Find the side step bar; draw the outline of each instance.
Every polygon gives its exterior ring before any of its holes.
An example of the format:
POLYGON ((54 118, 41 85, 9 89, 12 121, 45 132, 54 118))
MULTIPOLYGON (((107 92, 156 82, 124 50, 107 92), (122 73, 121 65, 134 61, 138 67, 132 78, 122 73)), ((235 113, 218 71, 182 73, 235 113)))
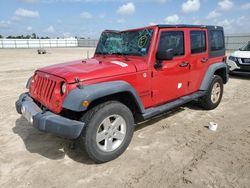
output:
POLYGON ((184 104, 192 101, 201 97, 205 95, 207 91, 199 91, 197 92, 187 96, 184 96, 178 99, 171 102, 169 102, 160 106, 150 108, 145 110, 145 113, 142 114, 143 119, 146 120, 152 117, 160 114, 176 107, 180 106, 184 104))

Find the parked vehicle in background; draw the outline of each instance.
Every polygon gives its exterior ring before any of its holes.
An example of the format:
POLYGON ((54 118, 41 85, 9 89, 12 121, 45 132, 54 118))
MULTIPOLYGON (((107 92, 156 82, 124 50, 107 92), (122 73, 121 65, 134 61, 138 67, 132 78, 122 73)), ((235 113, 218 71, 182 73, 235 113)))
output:
POLYGON ((250 74, 250 41, 247 43, 242 47, 238 50, 234 52, 229 56, 227 60, 227 65, 228 63, 230 73, 239 73, 250 74))
POLYGON ((27 83, 28 92, 21 94, 16 103, 16 111, 21 114, 35 127, 42 131, 53 133, 69 139, 79 139, 89 156, 96 162, 100 163, 113 160, 124 152, 132 139, 135 123, 143 121, 194 100, 197 100, 204 109, 211 110, 219 106, 223 93, 223 86, 228 80, 228 71, 226 63, 224 36, 223 28, 218 26, 186 25, 158 25, 124 31, 104 31, 101 36, 94 57, 87 59, 55 65, 38 69, 27 83))

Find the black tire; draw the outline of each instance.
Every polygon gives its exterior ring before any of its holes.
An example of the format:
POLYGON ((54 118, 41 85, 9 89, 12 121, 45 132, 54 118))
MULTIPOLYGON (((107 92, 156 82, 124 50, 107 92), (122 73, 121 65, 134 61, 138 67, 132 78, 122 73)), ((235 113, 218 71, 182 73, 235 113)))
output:
MULTIPOLYGON (((132 114, 129 108, 123 104, 119 102, 115 101, 109 101, 98 105, 94 107, 85 113, 81 119, 81 121, 85 122, 85 126, 83 131, 80 137, 80 143, 84 148, 87 153, 91 159, 97 163, 102 163, 110 161, 116 158, 122 154, 126 149, 130 143, 133 135, 134 129, 134 119, 132 114), (105 118, 112 116, 113 115, 117 115, 122 117, 125 121, 126 127, 126 131, 125 135, 118 148, 113 151, 104 151, 99 148, 97 141, 97 132, 105 118)), ((104 142, 108 142, 105 139, 104 142)))
POLYGON ((214 75, 213 79, 209 87, 209 89, 206 95, 200 98, 199 103, 200 106, 206 110, 210 110, 214 109, 220 104, 223 94, 223 81, 221 77, 217 75, 214 75), (212 98, 212 94, 213 88, 215 85, 220 86, 220 94, 218 98, 218 99, 213 102, 212 98))

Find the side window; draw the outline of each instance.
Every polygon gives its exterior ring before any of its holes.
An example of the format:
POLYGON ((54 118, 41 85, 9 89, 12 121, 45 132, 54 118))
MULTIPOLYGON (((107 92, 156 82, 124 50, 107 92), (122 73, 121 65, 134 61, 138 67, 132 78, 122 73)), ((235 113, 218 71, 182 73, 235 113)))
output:
POLYGON ((181 31, 168 31, 166 32, 162 32, 160 38, 159 46, 158 47, 158 51, 167 51, 169 49, 173 49, 174 53, 174 56, 179 56, 184 55, 184 33, 181 31))
POLYGON ((195 54, 205 52, 206 50, 206 35, 205 31, 191 31, 190 33, 191 49, 191 54, 195 54))
POLYGON ((212 30, 211 32, 210 30, 210 39, 209 39, 211 44, 210 45, 210 50, 212 51, 216 51, 223 50, 224 48, 224 39, 223 32, 221 31, 212 30))

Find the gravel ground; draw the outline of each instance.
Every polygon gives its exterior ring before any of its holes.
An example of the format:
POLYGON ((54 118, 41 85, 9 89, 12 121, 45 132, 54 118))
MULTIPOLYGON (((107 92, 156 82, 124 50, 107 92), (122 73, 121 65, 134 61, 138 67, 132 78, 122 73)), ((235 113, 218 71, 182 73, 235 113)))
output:
POLYGON ((0 49, 0 139, 0 187, 112 187, 210 187, 250 187, 250 77, 231 77, 230 82, 226 85, 223 99, 219 107, 212 111, 203 111, 192 104, 182 107, 137 126, 132 142, 126 152, 114 161, 104 164, 94 164, 79 147, 73 147, 71 141, 59 138, 52 135, 40 132, 29 125, 15 110, 14 104, 19 94, 25 91, 25 84, 36 68, 43 66, 86 57, 88 50, 91 55, 95 49, 70 48, 72 49, 48 49, 48 55, 38 55, 35 49, 0 49), (218 122, 218 130, 214 132, 208 130, 207 126, 210 121, 218 122))

